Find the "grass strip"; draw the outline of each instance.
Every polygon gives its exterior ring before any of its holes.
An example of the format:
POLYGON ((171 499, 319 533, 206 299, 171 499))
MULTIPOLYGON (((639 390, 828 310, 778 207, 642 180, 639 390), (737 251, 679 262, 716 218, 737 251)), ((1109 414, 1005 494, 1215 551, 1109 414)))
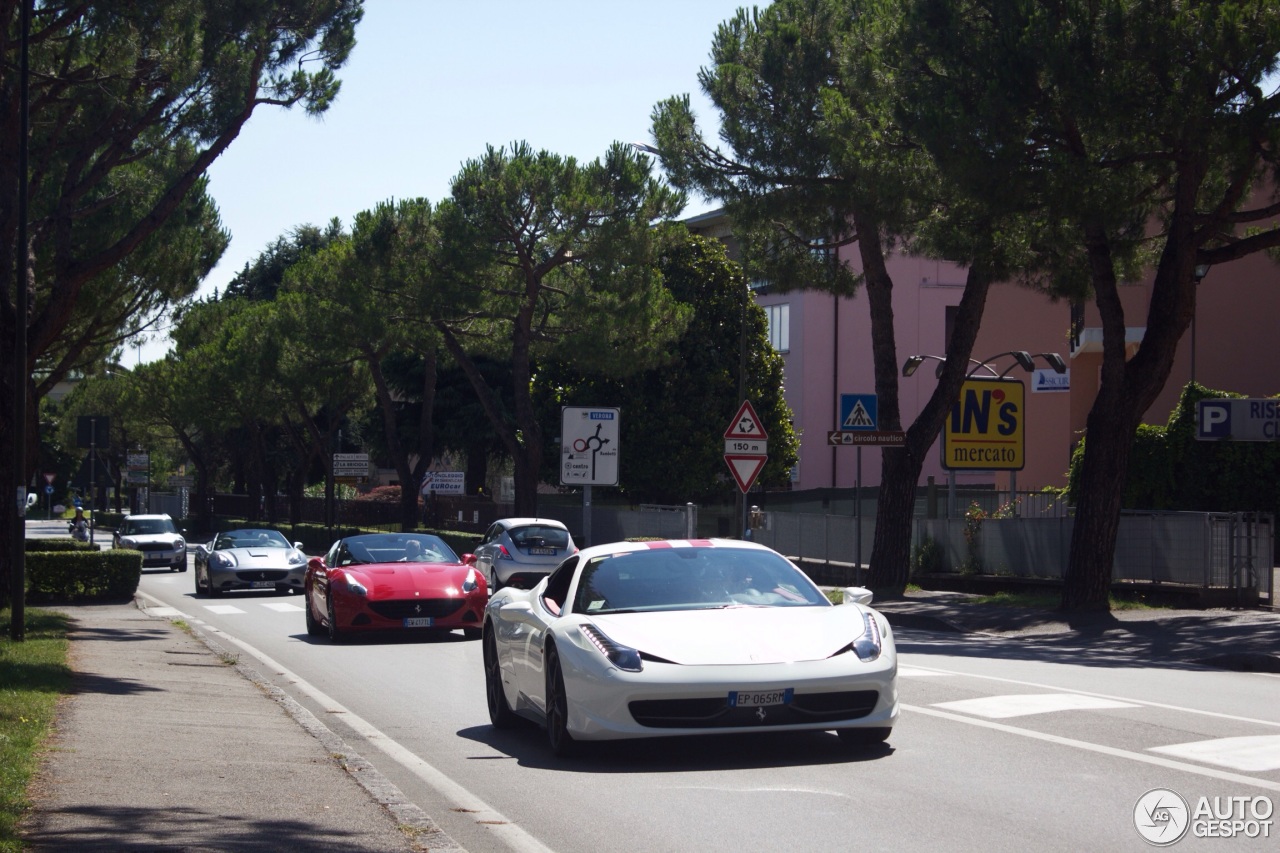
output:
POLYGON ((19 853, 23 848, 18 835, 18 823, 29 807, 28 787, 40 761, 42 749, 52 725, 59 696, 69 692, 72 674, 67 662, 68 644, 66 637, 69 620, 65 614, 28 608, 25 613, 25 641, 16 643, 10 639, 11 618, 8 610, 0 610, 0 853, 19 853))

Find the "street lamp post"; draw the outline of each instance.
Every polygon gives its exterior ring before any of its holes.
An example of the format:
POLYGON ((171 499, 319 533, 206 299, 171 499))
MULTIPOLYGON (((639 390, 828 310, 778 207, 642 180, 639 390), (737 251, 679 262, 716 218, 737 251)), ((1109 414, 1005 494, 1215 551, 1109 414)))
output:
POLYGON ((1193 313, 1191 321, 1190 378, 1192 383, 1196 383, 1196 316, 1198 312, 1198 287, 1209 271, 1209 264, 1197 264, 1194 269, 1194 277, 1197 293, 1195 294, 1196 304, 1193 308, 1193 313))
MULTIPOLYGON (((1027 351, 1006 351, 979 361, 969 357, 970 366, 965 375, 966 379, 972 377, 980 370, 985 370, 992 378, 999 379, 1003 378, 1016 367, 1020 367, 1030 373, 1034 371, 1036 358, 1043 359, 1058 375, 1066 372, 1066 363, 1059 353, 1045 352, 1033 354, 1027 351), (991 362, 1004 357, 1010 357, 1014 360, 1007 368, 998 372, 991 366, 991 362)), ((939 362, 935 375, 940 377, 947 360, 945 356, 926 354, 911 355, 902 365, 902 376, 911 377, 925 360, 932 360, 939 362)), ((956 477, 954 469, 948 468, 948 519, 956 516, 956 477)), ((1010 470, 1010 494, 1016 499, 1016 471, 1010 470)))

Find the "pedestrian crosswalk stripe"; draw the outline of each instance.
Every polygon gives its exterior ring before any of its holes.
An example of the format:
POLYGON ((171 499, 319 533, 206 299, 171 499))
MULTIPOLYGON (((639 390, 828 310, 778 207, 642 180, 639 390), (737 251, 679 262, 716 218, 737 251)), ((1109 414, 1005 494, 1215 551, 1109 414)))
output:
POLYGON ((1073 693, 1053 694, 1017 694, 987 697, 933 704, 938 708, 972 714, 992 719, 1001 719, 1043 713, 1074 710, 1090 710, 1135 708, 1140 706, 1134 704, 1073 693))
POLYGON ((279 612, 302 612, 304 607, 300 604, 289 602, 262 602, 262 607, 279 612))
POLYGON ((233 605, 204 605, 205 609, 215 614, 221 615, 242 614, 247 612, 233 605))
POLYGON ((1261 772, 1280 769, 1280 736, 1269 735, 1265 736, 1248 736, 1224 738, 1151 748, 1150 751, 1244 771, 1261 772))
POLYGON ((944 677, 954 675, 950 673, 932 670, 900 665, 898 669, 898 675, 901 677, 944 677))

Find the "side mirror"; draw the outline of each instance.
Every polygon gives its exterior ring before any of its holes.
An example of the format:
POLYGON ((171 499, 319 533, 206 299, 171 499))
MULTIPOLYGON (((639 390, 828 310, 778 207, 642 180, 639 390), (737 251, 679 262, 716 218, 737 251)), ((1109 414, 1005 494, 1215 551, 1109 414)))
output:
POLYGON ((323 558, 318 556, 309 558, 307 564, 308 570, 317 572, 325 570, 325 564, 323 558))
POLYGON ((466 565, 471 566, 475 566, 477 562, 476 554, 472 553, 466 553, 461 556, 461 562, 466 565))
POLYGON ((293 547, 300 552, 303 551, 303 543, 299 541, 293 543, 293 547))
POLYGON ((847 587, 843 589, 843 603, 855 603, 865 605, 870 605, 873 599, 873 595, 872 591, 863 587, 847 587))
POLYGON ((207 557, 209 553, 208 548, 202 544, 197 544, 193 546, 193 550, 196 555, 200 557, 207 557))

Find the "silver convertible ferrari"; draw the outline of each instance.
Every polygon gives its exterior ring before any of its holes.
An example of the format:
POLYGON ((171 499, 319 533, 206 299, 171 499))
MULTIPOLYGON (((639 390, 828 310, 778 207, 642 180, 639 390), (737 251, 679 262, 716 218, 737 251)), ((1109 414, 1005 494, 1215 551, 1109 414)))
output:
POLYGON ((886 741, 898 717, 896 652, 891 631, 883 616, 868 606, 871 593, 851 587, 842 606, 833 605, 802 571, 774 551, 749 542, 724 540, 616 543, 588 548, 568 558, 529 591, 506 587, 492 596, 486 608, 482 638, 488 709, 493 726, 505 729, 522 716, 544 725, 553 752, 566 755, 581 741, 715 733, 834 729, 845 742, 864 746, 886 741))

